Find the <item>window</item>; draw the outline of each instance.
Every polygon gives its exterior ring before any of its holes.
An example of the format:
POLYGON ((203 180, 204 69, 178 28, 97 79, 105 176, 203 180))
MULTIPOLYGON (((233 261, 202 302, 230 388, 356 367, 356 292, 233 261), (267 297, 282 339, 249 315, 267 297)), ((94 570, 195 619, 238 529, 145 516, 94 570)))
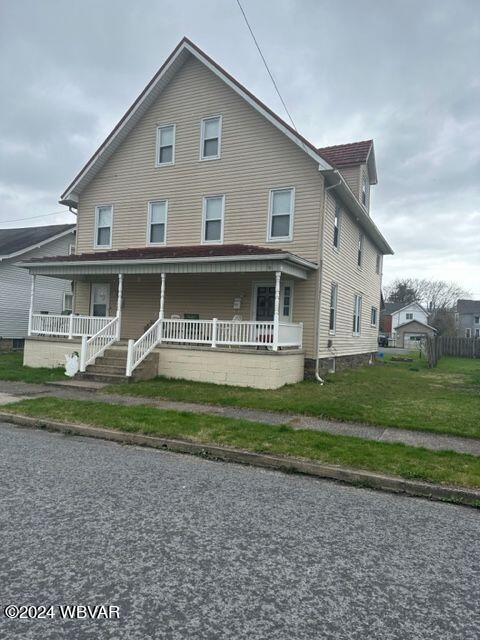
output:
POLYGON ((269 214, 268 241, 275 240, 292 240, 294 202, 294 188, 287 188, 285 189, 270 190, 269 209, 269 214))
POLYGON ((225 197, 221 195, 222 196, 204 197, 203 202, 203 224, 202 243, 223 243, 223 227, 224 211, 225 197))
POLYGON ((406 318, 407 322, 409 320, 413 320, 414 316, 413 312, 407 312, 406 314, 406 318))
POLYGON ((112 225, 113 211, 113 205, 102 205, 96 207, 95 238, 95 248, 111 248, 112 225))
POLYGON ((291 287, 289 286, 285 286, 283 292, 283 316, 288 318, 290 317, 291 305, 291 287))
POLYGON ((333 246, 335 249, 339 249, 340 231, 340 221, 341 211, 339 206, 336 202, 335 209, 334 221, 333 238, 333 246))
POLYGON ((379 274, 381 273, 382 269, 382 255, 377 253, 376 258, 376 273, 379 274))
POLYGON ((471 338, 471 330, 470 328, 466 328, 465 331, 465 337, 467 338, 471 338))
POLYGON ((221 131, 222 121, 221 116, 220 116, 203 119, 201 125, 201 143, 200 160, 206 160, 216 159, 220 158, 221 148, 221 131))
POLYGON ((480 336, 480 330, 479 328, 475 328, 475 338, 479 338, 480 336))
POLYGON ((166 200, 161 201, 149 202, 148 209, 147 241, 148 244, 165 244, 166 240, 166 230, 168 206, 168 201, 166 200))
POLYGON ((354 298, 353 326, 353 336, 359 336, 361 332, 361 321, 362 301, 362 297, 359 295, 355 295, 354 298))
POLYGON ((363 253, 363 249, 364 237, 363 233, 360 232, 358 238, 358 245, 357 260, 357 264, 360 269, 362 267, 363 253))
POLYGON ((368 210, 369 206, 369 186, 368 177, 364 172, 362 179, 362 203, 368 210))
POLYGON ((62 312, 64 315, 71 314, 73 311, 73 294, 71 293, 64 293, 63 298, 63 307, 62 312))
POLYGON ((156 166, 173 165, 175 160, 175 125, 165 125, 157 128, 156 160, 156 166))
POLYGON ((70 244, 69 247, 69 255, 74 255, 75 253, 75 244, 70 244))
POLYGON ((480 316, 474 316, 474 323, 476 324, 480 324, 480 316))
POLYGON ((371 310, 371 325, 373 326, 377 326, 377 323, 378 311, 376 307, 372 307, 371 310))
POLYGON ((331 286, 330 310, 329 319, 329 333, 334 334, 336 330, 336 320, 337 308, 338 286, 336 283, 332 283, 331 286))

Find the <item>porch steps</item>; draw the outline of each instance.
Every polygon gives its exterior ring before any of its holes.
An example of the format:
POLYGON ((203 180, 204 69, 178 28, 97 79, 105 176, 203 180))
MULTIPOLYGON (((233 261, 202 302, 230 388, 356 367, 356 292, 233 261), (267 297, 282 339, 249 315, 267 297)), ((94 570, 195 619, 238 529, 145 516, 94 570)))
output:
POLYGON ((125 376, 127 355, 127 349, 122 346, 116 346, 106 350, 104 356, 96 359, 95 363, 88 366, 85 372, 77 374, 76 379, 86 380, 98 383, 111 384, 151 379, 157 375, 158 369, 158 354, 154 353, 149 354, 138 366, 134 371, 131 377, 125 376))

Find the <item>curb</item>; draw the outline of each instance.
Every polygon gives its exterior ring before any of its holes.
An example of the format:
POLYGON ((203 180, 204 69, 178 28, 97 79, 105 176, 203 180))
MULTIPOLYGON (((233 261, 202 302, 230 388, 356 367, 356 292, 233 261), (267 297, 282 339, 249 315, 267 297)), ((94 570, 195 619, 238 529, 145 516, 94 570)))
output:
POLYGON ((274 470, 333 480, 348 484, 412 496, 428 498, 435 501, 450 502, 480 508, 480 490, 468 489, 430 484, 425 482, 408 480, 367 471, 268 454, 261 454, 226 446, 198 443, 157 436, 152 436, 78 424, 66 423, 0 411, 0 419, 20 426, 36 428, 64 433, 108 440, 123 444, 137 445, 206 457, 210 459, 243 464, 274 470))

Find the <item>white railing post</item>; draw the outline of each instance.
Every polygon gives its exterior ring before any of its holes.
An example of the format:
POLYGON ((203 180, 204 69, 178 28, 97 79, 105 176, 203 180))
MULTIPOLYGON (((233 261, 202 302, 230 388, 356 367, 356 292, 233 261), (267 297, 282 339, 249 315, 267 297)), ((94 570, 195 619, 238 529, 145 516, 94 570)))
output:
POLYGON ((86 335, 83 335, 82 338, 80 356, 80 367, 79 365, 80 372, 85 372, 86 368, 87 346, 87 339, 88 339, 86 335))
POLYGON ((69 317, 69 326, 68 339, 73 339, 73 320, 74 316, 73 315, 73 310, 69 317))
POLYGON ((129 377, 132 375, 133 352, 134 346, 134 341, 133 339, 129 339, 128 344, 127 354, 126 371, 126 376, 129 377))
POLYGON ((303 326, 304 326, 303 322, 300 322, 299 325, 300 338, 299 339, 299 348, 302 349, 303 347, 303 326))
POLYGON ((278 350, 279 333, 279 316, 280 294, 280 288, 281 272, 275 272, 275 296, 274 317, 273 340, 273 350, 276 351, 278 350))
POLYGON ((30 304, 29 312, 28 329, 28 336, 30 336, 32 332, 33 315, 34 301, 35 287, 36 279, 36 275, 32 275, 31 280, 30 304))
POLYGON ((212 325, 212 348, 216 348, 217 344, 217 324, 218 320, 217 318, 213 318, 212 325))
POLYGON ((118 273, 118 284, 117 307, 117 311, 116 315, 118 319, 117 326, 117 330, 116 334, 117 340, 120 340, 121 324, 122 307, 123 293, 123 273, 118 273))

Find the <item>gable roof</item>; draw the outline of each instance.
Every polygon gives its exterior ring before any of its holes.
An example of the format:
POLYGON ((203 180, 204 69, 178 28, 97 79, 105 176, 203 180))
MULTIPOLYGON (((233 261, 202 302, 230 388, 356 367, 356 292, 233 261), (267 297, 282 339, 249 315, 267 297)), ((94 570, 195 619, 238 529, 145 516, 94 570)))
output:
POLYGON ((459 299, 457 302, 457 313, 462 314, 480 314, 480 300, 475 300, 459 299))
POLYGON ((367 164, 370 182, 372 184, 377 184, 377 176, 374 152, 374 147, 373 140, 368 140, 355 142, 318 148, 318 153, 328 162, 336 168, 343 168, 363 164, 367 164))
POLYGON ((384 315, 391 315, 403 310, 415 304, 418 307, 428 316, 428 313, 418 301, 413 301, 406 304, 403 302, 386 302, 383 312, 384 315))
POLYGON ((0 260, 20 255, 32 249, 52 241, 73 231, 76 225, 72 224, 64 224, 62 225, 52 225, 36 227, 30 227, 7 229, 0 229, 0 260))
POLYGON ((318 152, 317 148, 262 102, 189 39, 184 37, 177 46, 94 154, 64 191, 61 197, 60 203, 75 207, 76 202, 74 196, 76 190, 81 191, 126 137, 188 58, 192 55, 219 77, 238 94, 275 126, 300 147, 319 164, 319 168, 323 170, 332 170, 331 166, 318 152))
POLYGON ((436 332, 437 330, 436 328, 428 324, 417 319, 413 319, 405 322, 397 326, 395 330, 397 330, 411 324, 418 324, 426 327, 436 332))

